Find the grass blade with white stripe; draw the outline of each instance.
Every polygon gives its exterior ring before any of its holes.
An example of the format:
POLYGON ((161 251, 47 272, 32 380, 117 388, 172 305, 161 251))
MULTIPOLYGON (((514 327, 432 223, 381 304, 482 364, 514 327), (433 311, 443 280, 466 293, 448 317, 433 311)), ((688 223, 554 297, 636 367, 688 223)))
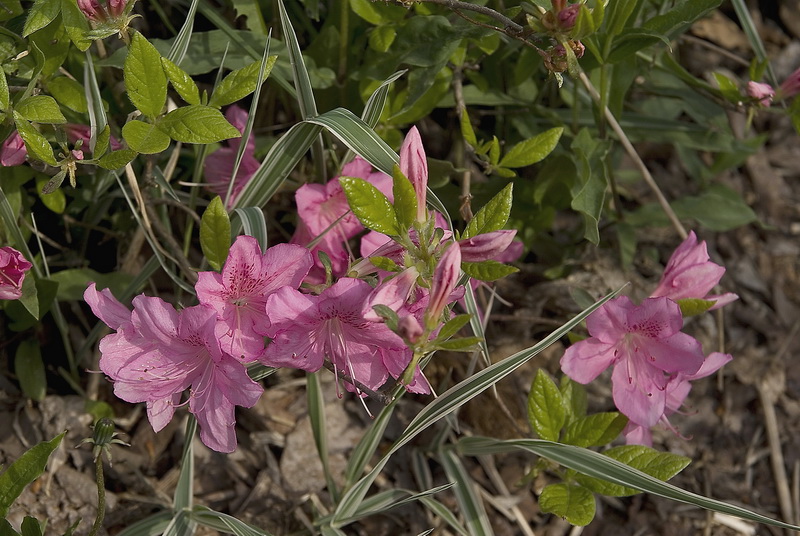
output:
POLYGON ((343 497, 336 509, 332 522, 334 526, 353 515, 366 495, 369 488, 393 454, 420 433, 434 423, 444 418, 461 406, 512 373, 543 350, 566 334, 594 311, 619 293, 621 289, 610 294, 583 311, 535 345, 506 358, 477 373, 449 389, 420 411, 393 445, 370 472, 358 481, 343 497))
POLYGON ((789 529, 800 530, 800 527, 772 519, 746 509, 684 490, 655 478, 618 461, 588 449, 537 439, 509 440, 500 440, 492 438, 471 437, 461 439, 456 446, 461 454, 476 456, 524 450, 557 462, 566 467, 587 475, 677 501, 748 520, 789 529))
POLYGON ((339 491, 330 469, 327 435, 327 428, 325 414, 325 403, 318 373, 307 372, 306 379, 308 414, 319 458, 322 465, 328 492, 330 493, 333 503, 338 502, 339 495, 339 491))
POLYGON ((368 99, 363 110, 361 118, 369 127, 374 128, 379 120, 385 106, 390 84, 398 79, 408 71, 402 70, 393 74, 381 83, 368 99))
POLYGON ((195 17, 199 0, 192 0, 186 19, 168 53, 167 59, 179 66, 184 58, 190 42, 194 24, 195 17))
POLYGON ((203 506, 197 505, 188 514, 188 518, 200 525, 214 529, 221 532, 238 536, 270 536, 271 534, 227 514, 215 511, 203 506))
POLYGON ((268 247, 268 237, 265 217, 263 212, 260 208, 254 207, 235 208, 235 214, 239 216, 244 229, 245 234, 254 237, 257 241, 263 253, 268 247))
POLYGON ((449 480, 455 483, 454 491, 459 508, 464 518, 467 530, 472 535, 494 535, 482 501, 475 487, 476 485, 461 461, 452 448, 440 449, 438 459, 442 464, 449 480))
POLYGON ((414 492, 400 488, 396 488, 380 492, 364 500, 355 515, 351 518, 345 520, 345 524, 373 515, 382 514, 398 507, 420 500, 424 497, 428 497, 449 489, 454 486, 453 482, 420 492, 414 492))

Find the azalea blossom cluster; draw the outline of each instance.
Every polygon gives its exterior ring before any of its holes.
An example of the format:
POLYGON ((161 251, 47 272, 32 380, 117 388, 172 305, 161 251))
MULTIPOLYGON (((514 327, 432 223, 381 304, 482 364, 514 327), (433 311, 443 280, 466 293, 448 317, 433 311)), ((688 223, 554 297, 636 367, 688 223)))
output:
MULTIPOLYGON (((263 389, 247 375, 246 364, 259 363, 271 367, 288 367, 313 372, 327 365, 342 380, 346 389, 362 397, 381 388, 390 378, 398 379, 409 392, 430 393, 432 389, 419 366, 421 357, 434 349, 437 333, 449 317, 448 306, 465 294, 460 282, 462 261, 473 262, 504 256, 514 237, 514 231, 495 231, 456 242, 426 207, 428 167, 418 132, 413 128, 401 147, 399 173, 414 189, 417 204, 416 221, 401 237, 370 233, 362 240, 361 249, 370 255, 356 262, 350 252, 350 239, 366 229, 351 212, 339 176, 324 185, 306 185, 297 190, 298 229, 290 244, 277 244, 263 251, 254 237, 237 236, 220 272, 200 272, 195 287, 198 304, 178 310, 158 297, 136 296, 130 310, 105 289, 100 292, 92 282, 83 296, 96 316, 116 331, 100 340, 100 369, 113 381, 115 394, 124 401, 146 403, 148 418, 157 432, 170 421, 177 406, 186 405, 199 421, 201 441, 214 450, 231 453, 236 447, 234 406, 253 407, 263 389)), ((391 195, 391 178, 374 172, 367 162, 358 158, 344 167, 343 174, 354 176, 391 195)), ((207 169, 228 170, 224 164, 238 148, 229 145, 207 169)), ((228 111, 232 122, 242 115, 228 111)))
POLYGON ((586 319, 589 337, 569 347, 561 360, 562 371, 575 381, 585 384, 596 378, 612 365, 612 394, 616 407, 630 420, 624 431, 627 442, 648 445, 652 444, 651 427, 660 422, 675 431, 667 416, 680 410, 691 388, 691 381, 710 375, 732 359, 731 355, 715 352, 706 357, 699 341, 681 331, 683 326, 682 303, 703 309, 717 309, 737 299, 736 294, 708 295, 719 282, 726 269, 710 261, 705 242, 699 242, 692 231, 670 258, 660 282, 650 296, 637 306, 626 295, 610 300, 586 319))

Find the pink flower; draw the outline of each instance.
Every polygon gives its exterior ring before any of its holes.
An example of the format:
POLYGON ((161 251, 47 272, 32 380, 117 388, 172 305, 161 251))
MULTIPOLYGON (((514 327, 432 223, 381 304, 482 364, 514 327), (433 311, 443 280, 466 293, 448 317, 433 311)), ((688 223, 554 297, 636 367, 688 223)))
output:
POLYGON ((20 252, 9 246, 4 246, 0 248, 0 300, 14 300, 19 299, 22 295, 22 287, 27 271, 32 268, 32 264, 27 260, 23 256, 20 252))
MULTIPOLYGON (((208 183, 206 187, 212 192, 225 198, 230 183, 236 158, 241 142, 241 138, 234 138, 224 142, 228 145, 210 154, 204 162, 204 172, 208 183)), ((227 199, 226 206, 231 207, 241 191, 260 166, 260 162, 255 157, 255 140, 251 133, 247 141, 230 199, 227 199)), ((227 110, 225 114, 226 119, 241 132, 244 131, 248 118, 248 113, 238 106, 232 105, 227 110)))
POLYGON ((184 391, 189 388, 188 410, 196 416, 200 427, 200 438, 209 448, 221 452, 232 452, 236 447, 234 406, 253 407, 262 392, 261 386, 250 379, 243 365, 222 349, 215 333, 217 314, 211 307, 200 305, 178 311, 159 298, 141 295, 134 298, 132 312, 115 299, 108 290, 97 292, 95 284, 91 282, 83 297, 98 317, 116 332, 100 340, 100 369, 114 381, 114 392, 120 398, 131 403, 146 402, 148 417, 155 431, 161 430, 171 419, 184 391))
POLYGON ((685 299, 692 299, 715 300, 716 302, 710 309, 717 309, 737 299, 738 295, 731 293, 720 295, 707 295, 712 288, 717 285, 725 272, 725 268, 710 261, 705 241, 698 242, 695 234, 692 230, 689 235, 670 257, 658 286, 650 297, 667 297, 674 301, 685 299))
POLYGON ((413 186, 416 194, 417 204, 417 222, 423 222, 427 220, 427 209, 426 202, 428 178, 428 170, 426 156, 417 127, 412 127, 407 134, 400 149, 400 162, 399 166, 402 173, 409 179, 413 186))
POLYGON ((797 69, 782 82, 779 88, 779 92, 782 98, 787 99, 792 97, 800 93, 800 69, 797 69))
MULTIPOLYGON (((75 124, 68 124, 64 126, 68 139, 72 144, 76 144, 80 139, 83 149, 88 149, 91 137, 91 127, 87 125, 75 124)), ((115 136, 110 136, 109 143, 111 150, 115 151, 123 148, 123 146, 115 136)))
POLYGON ((89 20, 96 21, 102 21, 106 19, 106 14, 104 10, 97 0, 77 0, 78 7, 89 20))
POLYGON ((573 28, 577 19, 580 9, 580 4, 572 4, 558 12, 557 17, 561 28, 565 30, 569 30, 573 28))
POLYGON ((108 11, 110 16, 114 18, 118 18, 124 13, 127 2, 127 0, 107 0, 107 5, 108 11))
POLYGON ((683 320, 678 304, 667 298, 649 298, 637 307, 625 295, 610 301, 588 317, 586 322, 590 337, 569 347, 561 360, 562 371, 575 381, 585 384, 593 380, 609 366, 614 365, 612 376, 612 394, 617 408, 633 422, 648 427, 659 421, 666 409, 668 375, 679 373, 696 374, 703 363, 704 357, 700 343, 690 336, 680 332, 683 320))
MULTIPOLYGON (((337 373, 341 371, 374 391, 385 383, 389 376, 398 377, 410 362, 412 354, 400 337, 389 330, 384 323, 368 321, 365 317, 365 305, 373 289, 368 283, 358 279, 342 278, 317 296, 306 295, 287 287, 281 288, 267 299, 267 314, 269 321, 264 333, 272 339, 260 360, 267 366, 299 368, 310 372, 321 369, 326 358, 332 362, 337 373)), ((429 392, 429 387, 419 371, 417 379, 406 388, 415 392, 429 392)), ((348 390, 357 391, 356 387, 346 384, 348 390)))
POLYGON ((23 140, 17 131, 15 129, 6 139, 0 148, 0 163, 4 167, 18 166, 26 162, 27 151, 23 140))
POLYGON ((366 302, 365 313, 365 318, 372 321, 382 321, 381 317, 373 311, 373 307, 377 305, 383 305, 395 311, 398 310, 406 304, 412 292, 416 287, 416 283, 419 276, 419 271, 413 266, 384 279, 371 293, 366 302))
MULTIPOLYGON (((731 355, 714 352, 707 357, 698 371, 693 374, 687 374, 679 373, 669 379, 666 388, 666 410, 660 422, 677 434, 677 430, 668 419, 668 415, 679 412, 691 389, 691 381, 706 377, 714 373, 733 359, 731 355)), ((630 421, 623 431, 627 444, 637 444, 652 446, 652 434, 650 428, 630 421)))
MULTIPOLYGON (((298 188, 295 197, 299 216, 298 227, 290 243, 307 245, 319 238, 310 251, 323 251, 330 257, 334 275, 338 276, 343 275, 351 256, 346 244, 348 240, 364 230, 357 218, 352 214, 345 195, 339 182, 339 177, 343 176, 363 178, 375 186, 386 195, 391 197, 391 180, 386 174, 373 172, 371 164, 358 157, 343 167, 340 176, 332 179, 325 184, 306 184, 298 188)), ((324 280, 324 269, 315 254, 315 267, 309 280, 320 282, 324 280)))
POLYGON ((211 306, 216 312, 226 329, 221 335, 220 340, 224 351, 246 362, 255 360, 264 350, 263 336, 259 334, 256 326, 265 322, 265 306, 269 295, 285 285, 297 289, 312 266, 311 254, 304 247, 288 244, 278 244, 266 250, 263 254, 256 239, 250 236, 238 236, 230 250, 229 255, 221 272, 200 272, 195 288, 199 302, 211 306))
POLYGON ((746 88, 746 92, 749 97, 758 100, 759 104, 765 107, 769 107, 771 105, 775 92, 771 85, 764 83, 760 83, 752 81, 749 81, 746 88))

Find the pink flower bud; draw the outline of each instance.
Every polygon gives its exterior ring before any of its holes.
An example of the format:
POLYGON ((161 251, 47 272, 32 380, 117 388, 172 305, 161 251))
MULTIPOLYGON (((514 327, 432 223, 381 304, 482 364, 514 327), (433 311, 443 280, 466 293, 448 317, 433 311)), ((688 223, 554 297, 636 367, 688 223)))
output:
POLYGON ((762 106, 767 107, 771 105, 775 92, 771 85, 764 83, 760 83, 752 81, 749 81, 746 88, 746 92, 749 97, 757 99, 762 106))
POLYGON ((717 285, 725 272, 725 268, 710 261, 707 251, 707 247, 704 241, 698 242, 693 230, 686 239, 675 251, 668 262, 663 275, 657 287, 650 297, 666 297, 674 301, 685 299, 694 299, 717 300, 712 309, 718 308, 737 299, 737 295, 730 293, 719 296, 711 296, 707 295, 712 288, 717 285))
POLYGON ((22 295, 22 286, 26 273, 33 265, 24 258, 20 252, 13 248, 8 246, 0 247, 0 299, 5 300, 10 300, 19 299, 22 295))
POLYGON ((124 13, 127 2, 126 0, 108 0, 107 4, 109 15, 113 18, 118 18, 124 13))
POLYGON ((435 269, 431 286, 429 301, 425 316, 427 321, 438 321, 446 305, 453 300, 452 295, 460 277, 461 255, 461 250, 458 243, 452 243, 447 249, 440 259, 435 269))
POLYGON ((478 235, 468 239, 460 240, 458 243, 460 247, 463 262, 479 262, 489 260, 498 260, 498 258, 511 244, 516 234, 516 230, 500 230, 478 235))
POLYGON ((17 131, 14 131, 3 143, 0 149, 0 163, 4 167, 18 166, 24 163, 27 155, 27 151, 23 140, 17 131))
POLYGON ((71 153, 74 159, 77 160, 83 160, 84 158, 84 154, 82 150, 72 150, 71 153))
POLYGON ((800 69, 797 69, 784 80, 779 89, 780 93, 783 98, 790 98, 800 93, 800 69))
POLYGON ((80 9, 89 20, 96 21, 102 21, 106 19, 106 14, 104 10, 97 0, 77 0, 77 4, 80 9))
POLYGON ((407 301, 411 292, 414 288, 419 274, 418 270, 414 267, 409 267, 390 279, 384 281, 373 290, 368 298, 364 314, 365 318, 372 321, 380 321, 381 317, 373 310, 373 306, 378 305, 384 305, 395 311, 401 308, 407 301))
POLYGON ((417 127, 412 127, 406 136, 400 150, 400 167, 401 171, 411 182, 415 190, 417 201, 417 221, 422 222, 427 221, 427 210, 426 205, 428 174, 428 170, 426 156, 417 127))
POLYGON ((414 315, 409 314, 401 318, 398 323, 398 334, 405 340, 413 344, 418 343, 424 331, 419 322, 414 315))
POLYGON ((558 12, 557 18, 562 29, 569 30, 573 28, 577 19, 580 9, 580 4, 572 4, 558 12))

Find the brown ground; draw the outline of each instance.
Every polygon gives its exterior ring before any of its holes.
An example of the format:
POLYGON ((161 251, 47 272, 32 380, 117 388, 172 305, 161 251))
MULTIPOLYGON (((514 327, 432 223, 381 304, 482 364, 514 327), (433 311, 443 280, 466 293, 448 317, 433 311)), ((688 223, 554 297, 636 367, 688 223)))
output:
MULTIPOLYGON (((706 315, 691 322, 687 330, 702 340, 707 351, 718 349, 724 332, 725 350, 736 358, 716 376, 696 383, 690 398, 691 414, 673 419, 690 441, 661 430, 655 434, 656 447, 689 456, 695 461, 672 482, 682 487, 796 523, 800 515, 800 368, 792 365, 798 354, 800 279, 800 144, 788 121, 771 115, 756 122, 756 130, 771 134, 765 147, 742 167, 715 179, 740 192, 758 214, 761 222, 726 233, 698 232, 708 243, 712 258, 728 267, 724 288, 741 296, 718 317, 706 315)), ((267 380, 268 389, 256 408, 240 412, 240 449, 229 457, 210 452, 197 442, 196 501, 282 535, 301 530, 312 512, 328 503, 307 416, 303 379, 295 374, 282 373, 267 380)), ((571 529, 564 521, 538 512, 534 492, 546 482, 520 483, 534 461, 524 456, 509 456, 469 463, 471 474, 493 500, 487 508, 497 535, 596 535, 781 534, 780 530, 724 518, 690 507, 648 496, 599 500, 597 520, 584 529, 571 529)), ((60 533, 81 517, 78 535, 89 532, 96 501, 89 447, 72 448, 90 433, 80 397, 51 395, 38 405, 23 401, 12 383, 0 377, 0 463, 6 466, 30 445, 69 430, 46 475, 24 492, 9 516, 15 525, 25 513, 49 520, 48 533, 60 533)), ((544 282, 531 264, 498 288, 514 307, 499 307, 488 332, 496 360, 536 342, 559 321, 578 310, 568 292, 574 286, 604 291, 630 279, 634 295, 655 284, 660 268, 637 258, 633 272, 621 274, 613 250, 587 248, 579 269, 565 281, 544 282)), ((119 404, 115 408, 132 447, 113 449, 114 467, 107 468, 108 510, 105 526, 111 534, 168 505, 177 479, 183 425, 180 419, 155 436, 139 408, 119 404)), ((511 424, 489 392, 461 411, 462 432, 511 438, 528 432, 523 409, 534 370, 541 365, 554 373, 563 347, 556 345, 497 388, 517 422, 511 424)), ((333 471, 338 472, 369 421, 353 397, 337 400, 330 379, 326 378, 328 430, 333 471)), ((800 64, 800 2, 780 2, 782 29, 769 19, 762 30, 780 79, 800 64)), ((350 534, 416 534, 441 523, 428 519, 422 510, 410 507, 347 528, 350 534)), ((410 469, 411 453, 424 454, 433 437, 423 434, 388 466, 376 486, 421 489, 410 469)), ((695 35, 749 58, 749 49, 740 31, 714 18, 695 28, 695 35)), ((695 72, 708 72, 724 61, 717 52, 693 42, 682 42, 682 51, 695 72)), ((686 178, 674 154, 655 176, 669 198, 682 193, 686 178)), ((443 356, 430 372, 442 385, 463 376, 465 356, 443 356)), ((679 241, 673 230, 665 229, 640 236, 643 245, 657 247, 662 263, 679 241)), ((388 429, 386 447, 427 399, 407 397, 388 429)), ((591 392, 595 410, 609 409, 610 388, 600 380, 591 392)), ((445 482, 440 466, 428 459, 434 483, 445 482)), ((453 496, 441 494, 440 500, 455 507, 453 496)), ((741 127, 744 118, 733 113, 730 120, 741 127)), ((642 200, 651 199, 647 190, 641 190, 642 200)), ((450 534, 444 525, 435 534, 450 534)))

